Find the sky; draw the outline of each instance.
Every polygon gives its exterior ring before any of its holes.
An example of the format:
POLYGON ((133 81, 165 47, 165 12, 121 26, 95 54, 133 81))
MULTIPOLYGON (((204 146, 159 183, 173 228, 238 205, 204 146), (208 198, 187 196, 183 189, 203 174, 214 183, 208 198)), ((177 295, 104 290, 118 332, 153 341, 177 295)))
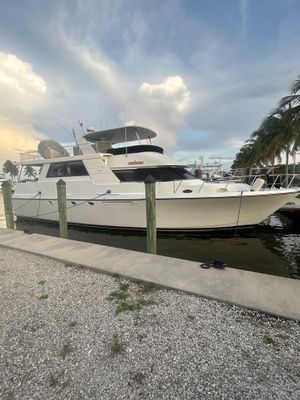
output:
POLYGON ((206 162, 214 160, 232 160, 243 143, 282 97, 287 94, 292 83, 300 73, 299 0, 60 0, 38 0, 14 1, 0 0, 0 165, 7 159, 18 160, 18 150, 35 150, 39 139, 50 138, 64 143, 71 141, 70 133, 74 128, 78 135, 82 134, 78 121, 86 128, 105 129, 133 123, 156 130, 159 135, 155 142, 163 146, 168 154, 180 161, 191 162, 203 156, 206 162))

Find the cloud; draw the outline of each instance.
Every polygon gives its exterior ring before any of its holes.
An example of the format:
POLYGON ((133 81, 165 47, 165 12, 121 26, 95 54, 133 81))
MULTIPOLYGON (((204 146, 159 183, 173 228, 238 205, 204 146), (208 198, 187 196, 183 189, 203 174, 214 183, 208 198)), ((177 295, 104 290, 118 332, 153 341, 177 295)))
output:
POLYGON ((127 92, 126 85, 126 80, 122 77, 120 73, 110 60, 105 55, 99 48, 95 48, 93 44, 89 43, 78 43, 71 38, 64 35, 60 36, 64 41, 65 49, 69 53, 69 57, 73 60, 75 66, 82 68, 85 74, 83 81, 90 78, 98 87, 105 91, 105 94, 113 99, 117 103, 122 100, 122 94, 127 92))
POLYGON ((239 138, 234 137, 230 138, 226 143, 227 145, 228 146, 233 149, 240 149, 243 145, 246 142, 242 140, 239 138))
MULTIPOLYGON (((133 121, 138 125, 145 125, 159 131, 162 144, 166 146, 171 150, 175 146, 177 133, 184 122, 184 116, 186 113, 189 105, 190 93, 185 84, 182 77, 177 75, 167 77, 160 83, 152 83, 144 82, 138 86, 135 76, 125 75, 105 53, 102 49, 96 46, 91 39, 85 39, 84 43, 80 43, 68 35, 60 25, 60 44, 73 62, 75 68, 81 69, 84 74, 85 79, 91 81, 94 89, 97 88, 100 93, 103 100, 99 108, 104 108, 105 118, 108 119, 110 103, 113 111, 117 111, 118 118, 114 118, 114 124, 126 124, 129 120, 133 121)), ((68 95, 76 99, 76 87, 70 88, 68 95)), ((94 94, 90 97, 95 100, 94 94)))
POLYGON ((13 54, 4 54, 7 68, 1 69, 0 92, 0 127, 5 120, 18 122, 19 129, 34 120, 33 133, 46 132, 55 140, 66 140, 67 134, 50 120, 51 115, 70 130, 78 126, 77 119, 82 120, 86 126, 93 126, 97 129, 116 126, 129 121, 158 130, 160 142, 170 151, 176 150, 221 152, 232 149, 249 136, 268 112, 287 91, 290 84, 299 73, 299 36, 297 32, 297 2, 290 0, 289 7, 277 5, 271 9, 261 2, 238 0, 214 6, 204 2, 189 4, 180 0, 145 2, 79 0, 71 2, 52 1, 45 4, 29 0, 24 7, 14 4, 3 8, 0 17, 0 40, 13 54), (32 65, 25 62, 25 55, 32 65))
MULTIPOLYGON (((157 46, 162 49, 161 34, 154 26, 158 19, 167 17, 172 20, 169 7, 163 7, 165 15, 157 17, 156 8, 146 5, 141 7, 130 6, 124 1, 117 2, 112 6, 109 1, 98 2, 94 1, 82 2, 75 2, 70 7, 68 3, 57 3, 49 14, 49 24, 40 19, 32 22, 35 30, 41 33, 42 40, 46 45, 47 52, 57 63, 51 66, 51 71, 47 71, 49 76, 47 83, 52 96, 57 98, 55 102, 52 98, 49 109, 58 121, 64 120, 64 124, 70 129, 77 126, 77 119, 82 120, 85 126, 94 126, 98 129, 115 126, 133 119, 136 124, 143 124, 158 130, 165 145, 174 147, 178 130, 184 125, 184 118, 188 111, 190 95, 176 62, 177 55, 167 50, 158 55, 155 51, 151 56, 147 47, 152 46, 153 35, 157 36, 157 46), (58 97, 64 103, 69 103, 69 107, 59 107, 58 97), (60 110, 64 111, 66 115, 59 115, 60 110), (150 10, 145 14, 145 8, 150 10)), ((49 125, 47 129, 55 137, 55 130, 49 125)))
MULTIPOLYGON (((9 99, 7 106, 0 116, 0 124, 3 128, 3 133, 0 138, 1 142, 7 140, 2 153, 6 154, 5 158, 14 154, 13 147, 14 142, 18 142, 18 147, 32 150, 36 145, 36 138, 41 137, 40 132, 31 126, 30 121, 35 120, 37 126, 46 127, 51 133, 51 137, 60 140, 55 135, 55 131, 63 131, 51 121, 51 116, 70 130, 78 125, 74 122, 79 119, 86 120, 88 126, 95 124, 85 116, 91 114, 88 109, 89 101, 95 103, 95 95, 98 90, 107 102, 111 101, 116 112, 115 124, 123 124, 130 120, 138 125, 144 125, 159 132, 159 142, 170 150, 174 149, 178 131, 184 124, 184 118, 188 110, 191 94, 184 82, 183 77, 176 75, 170 76, 157 83, 144 82, 137 84, 134 77, 124 76, 111 60, 98 48, 91 43, 80 43, 65 33, 61 25, 56 31, 61 33, 59 47, 73 67, 63 79, 52 73, 50 81, 46 84, 45 80, 34 72, 32 66, 11 54, 2 56, 5 62, 0 81, 0 89, 9 99), (16 113, 14 104, 15 98, 18 109, 16 113), (75 84, 78 75, 82 79, 75 84), (82 104, 88 98, 83 110, 82 104), (4 121, 10 121, 4 128, 4 121), (82 111, 87 112, 82 119, 82 111), (27 141, 22 139, 28 134, 27 141), (83 92, 84 81, 86 91, 83 92)), ((107 120, 109 110, 106 108, 104 116, 107 120)), ((105 103, 101 102, 100 107, 105 108, 105 103)), ((5 156, 0 153, 0 160, 5 156)), ((55 35, 50 37, 55 40, 55 35)))
POLYGON ((2 161, 8 158, 16 159, 18 151, 14 149, 17 148, 31 151, 36 144, 38 138, 44 136, 35 130, 31 122, 34 117, 35 113, 41 109, 46 94, 47 88, 45 80, 40 76, 34 72, 32 66, 18 58, 17 55, 0 52, 0 102, 1 106, 0 115, 0 160, 2 161))
POLYGON ((38 142, 47 137, 42 134, 34 129, 30 123, 24 123, 21 125, 15 123, 11 121, 3 123, 0 120, 0 166, 8 159, 19 161, 19 153, 29 151, 36 151, 38 142))
POLYGON ((184 124, 184 118, 188 110, 191 94, 184 82, 182 76, 170 76, 160 83, 151 83, 143 82, 140 86, 133 100, 130 101, 120 115, 121 120, 125 123, 129 118, 135 121, 136 125, 142 125, 147 126, 155 130, 159 133, 159 142, 163 145, 170 151, 174 150, 176 144, 177 134, 179 130, 184 124))
POLYGON ((178 112, 182 112, 186 110, 190 97, 190 91, 188 91, 186 86, 180 76, 171 76, 166 79, 163 83, 159 84, 150 84, 144 82, 141 86, 139 90, 144 99, 155 102, 158 106, 170 107, 178 112))
POLYGON ((46 84, 43 78, 34 73, 30 64, 22 61, 17 57, 13 54, 7 54, 0 51, 0 84, 11 88, 17 92, 24 94, 29 91, 33 96, 39 93, 45 94, 46 90, 46 84))

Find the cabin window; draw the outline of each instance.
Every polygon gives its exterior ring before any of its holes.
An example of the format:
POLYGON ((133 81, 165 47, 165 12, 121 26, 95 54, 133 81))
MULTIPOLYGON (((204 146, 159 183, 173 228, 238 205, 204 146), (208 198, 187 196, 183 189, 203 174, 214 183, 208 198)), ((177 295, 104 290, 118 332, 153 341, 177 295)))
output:
POLYGON ((157 181, 170 181, 179 180, 196 179, 190 172, 183 168, 160 167, 162 168, 141 168, 133 170, 123 170, 113 171, 118 178, 122 182, 141 182, 145 180, 148 175, 150 175, 157 181))
POLYGON ((82 161, 73 161, 71 162, 67 162, 61 163, 63 162, 54 163, 50 164, 50 166, 47 174, 47 178, 58 177, 80 176, 85 176, 89 175, 82 161))

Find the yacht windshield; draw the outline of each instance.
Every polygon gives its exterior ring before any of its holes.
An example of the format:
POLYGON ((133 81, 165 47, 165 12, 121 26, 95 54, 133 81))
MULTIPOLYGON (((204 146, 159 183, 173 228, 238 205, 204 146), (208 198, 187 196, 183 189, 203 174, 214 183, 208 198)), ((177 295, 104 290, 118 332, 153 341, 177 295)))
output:
POLYGON ((113 171, 118 178, 122 182, 138 182, 145 181, 146 177, 150 175, 157 181, 164 181, 162 182, 169 181, 179 180, 196 179, 190 172, 183 168, 162 167, 160 168, 142 168, 131 170, 115 170, 113 171))

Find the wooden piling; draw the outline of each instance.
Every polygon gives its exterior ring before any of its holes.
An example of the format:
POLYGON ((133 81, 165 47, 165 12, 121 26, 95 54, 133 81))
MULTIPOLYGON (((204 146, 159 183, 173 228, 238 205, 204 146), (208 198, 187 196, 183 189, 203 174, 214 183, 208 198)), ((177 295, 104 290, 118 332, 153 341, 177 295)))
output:
POLYGON ((57 187, 58 211, 59 217, 59 234, 61 238, 63 238, 67 239, 68 235, 67 217, 66 196, 66 183, 61 179, 56 183, 57 187))
POLYGON ((154 179, 150 174, 145 180, 145 187, 146 209, 147 233, 147 252, 152 254, 156 254, 157 250, 157 244, 156 221, 156 184, 154 179))
POLYGON ((6 225, 7 229, 14 229, 14 218, 12 202, 12 191, 11 182, 9 181, 3 181, 1 187, 2 185, 2 191, 4 207, 5 211, 6 225))

